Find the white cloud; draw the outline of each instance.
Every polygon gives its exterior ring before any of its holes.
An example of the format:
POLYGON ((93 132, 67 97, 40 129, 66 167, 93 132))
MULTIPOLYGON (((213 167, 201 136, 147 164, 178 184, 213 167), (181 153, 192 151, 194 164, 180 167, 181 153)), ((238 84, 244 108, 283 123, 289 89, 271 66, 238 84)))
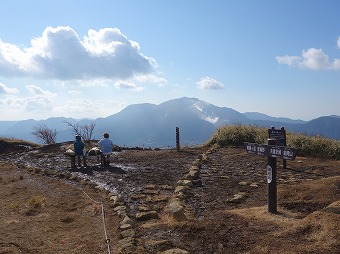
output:
POLYGON ((18 97, 12 97, 11 99, 13 104, 17 105, 16 108, 24 110, 30 112, 36 111, 43 112, 47 112, 52 110, 53 108, 53 99, 58 95, 34 85, 27 85, 26 88, 32 95, 27 97, 22 98, 18 97))
POLYGON ((208 77, 203 77, 205 78, 201 78, 201 80, 197 82, 196 83, 198 88, 204 90, 215 90, 224 89, 225 85, 221 83, 212 78, 208 77))
POLYGON ((20 99, 19 97, 15 96, 7 96, 7 97, 1 100, 0 101, 0 105, 4 107, 4 111, 9 110, 23 109, 26 103, 25 103, 24 99, 20 99))
POLYGON ((107 117, 109 115, 116 113, 122 109, 122 106, 114 103, 110 100, 89 100, 81 98, 73 99, 63 104, 63 106, 55 107, 53 113, 56 115, 70 117, 79 118, 83 118, 85 115, 89 118, 107 117))
POLYGON ((26 88, 34 95, 38 97, 46 97, 51 98, 56 96, 57 95, 47 90, 45 90, 37 86, 33 85, 27 85, 26 88))
POLYGON ((340 48, 340 35, 337 40, 337 47, 340 48))
POLYGON ((86 117, 90 118, 107 117, 107 116, 118 112, 127 105, 115 104, 112 100, 88 100, 81 98, 73 98, 70 100, 63 102, 61 106, 55 105, 57 101, 50 98, 46 98, 41 96, 21 97, 10 95, 0 101, 0 115, 6 114, 8 116, 8 120, 13 120, 33 118, 37 120, 61 116, 78 118, 82 118, 86 117))
MULTIPOLYGON (((291 56, 287 55, 274 57, 279 64, 285 64, 291 67, 296 67, 304 69, 317 70, 336 70, 336 71, 340 70, 340 59, 335 59, 331 61, 328 55, 325 54, 322 49, 311 48, 307 50, 302 50, 301 56, 291 56)), ((340 37, 338 37, 337 45, 340 49, 340 37)))
POLYGON ((1 105, 4 107, 3 110, 11 111, 15 111, 23 113, 28 112, 50 112, 52 109, 52 102, 50 98, 41 96, 31 97, 25 97, 9 96, 7 97, 1 101, 1 105))
POLYGON ((114 85, 116 88, 127 89, 133 90, 139 92, 137 91, 141 91, 145 89, 144 87, 138 87, 133 81, 129 80, 120 80, 116 82, 115 83, 114 85))
POLYGON ((81 91, 77 91, 73 90, 71 91, 69 91, 68 94, 72 96, 77 96, 83 93, 81 91))
POLYGON ((18 89, 16 88, 11 88, 0 82, 0 94, 13 94, 18 93, 18 89))
POLYGON ((302 57, 296 56, 290 56, 287 55, 283 56, 279 56, 275 57, 276 61, 280 64, 285 64, 289 66, 297 66, 301 58, 302 57))
POLYGON ((35 111, 44 112, 51 111, 53 108, 52 102, 51 102, 50 98, 39 96, 37 97, 29 97, 25 98, 26 105, 25 106, 25 110, 29 112, 35 111))
POLYGON ((163 86, 167 85, 168 81, 164 78, 156 76, 157 75, 136 75, 134 79, 138 82, 144 82, 142 83, 149 82, 154 84, 158 84, 159 86, 163 86))
POLYGON ((82 41, 71 27, 56 27, 58 28, 47 27, 42 34, 42 36, 31 40, 31 47, 22 49, 14 45, 0 41, 0 75, 13 77, 26 76, 37 78, 54 79, 64 80, 71 79, 91 79, 102 78, 107 79, 111 78, 124 79, 130 78, 138 74, 149 74, 153 72, 156 65, 155 60, 142 54, 138 43, 130 40, 116 28, 107 28, 96 31, 91 29, 82 41))

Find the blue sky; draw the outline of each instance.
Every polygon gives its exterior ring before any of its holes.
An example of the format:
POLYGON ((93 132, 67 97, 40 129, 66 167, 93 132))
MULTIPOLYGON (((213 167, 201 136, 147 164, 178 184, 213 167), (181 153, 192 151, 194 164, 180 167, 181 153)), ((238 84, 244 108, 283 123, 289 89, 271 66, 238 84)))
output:
POLYGON ((232 108, 240 112, 259 112, 278 117, 288 117, 294 119, 310 120, 325 115, 340 115, 340 0, 287 0, 283 1, 256 0, 209 0, 186 1, 144 0, 48 1, 44 0, 26 1, 0 1, 0 120, 44 119, 61 116, 77 118, 90 118, 105 117, 118 112, 130 104, 149 103, 158 104, 168 100, 183 97, 194 97, 221 107, 232 108))

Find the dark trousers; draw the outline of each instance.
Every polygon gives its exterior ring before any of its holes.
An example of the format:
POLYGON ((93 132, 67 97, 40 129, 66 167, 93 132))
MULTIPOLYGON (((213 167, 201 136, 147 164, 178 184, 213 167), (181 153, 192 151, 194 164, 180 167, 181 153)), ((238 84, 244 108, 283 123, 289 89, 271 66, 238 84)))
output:
POLYGON ((110 155, 107 155, 101 154, 101 165, 104 166, 109 166, 110 162, 110 155))
POLYGON ((80 155, 75 155, 77 156, 78 166, 81 167, 81 156, 83 159, 83 164, 85 168, 87 166, 86 161, 86 156, 80 155))

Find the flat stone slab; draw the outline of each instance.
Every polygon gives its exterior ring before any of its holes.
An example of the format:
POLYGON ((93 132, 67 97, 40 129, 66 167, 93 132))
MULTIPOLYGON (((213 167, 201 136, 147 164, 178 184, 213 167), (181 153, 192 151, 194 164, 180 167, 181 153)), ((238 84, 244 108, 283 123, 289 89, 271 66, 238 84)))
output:
POLYGON ((173 248, 175 249, 171 249, 161 252, 159 253, 161 254, 189 254, 189 253, 188 251, 177 248, 173 248))
POLYGON ((136 220, 145 221, 143 220, 157 219, 159 218, 158 213, 155 211, 149 211, 145 212, 138 212, 136 215, 136 220))

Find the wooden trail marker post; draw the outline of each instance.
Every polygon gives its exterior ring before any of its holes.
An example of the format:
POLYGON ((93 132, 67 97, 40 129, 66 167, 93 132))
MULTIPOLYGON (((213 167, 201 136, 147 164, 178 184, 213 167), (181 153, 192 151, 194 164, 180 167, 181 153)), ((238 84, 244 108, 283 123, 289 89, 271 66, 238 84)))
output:
POLYGON ((176 127, 176 149, 178 153, 180 150, 180 140, 179 131, 179 127, 176 127))
POLYGON ((245 142, 244 145, 247 153, 257 155, 263 156, 267 156, 268 160, 267 171, 267 179, 268 201, 268 213, 277 213, 277 183, 276 176, 277 172, 276 161, 277 158, 287 160, 294 160, 296 156, 298 149, 293 148, 284 146, 278 146, 276 139, 268 139, 268 145, 264 144, 251 143, 245 142))

